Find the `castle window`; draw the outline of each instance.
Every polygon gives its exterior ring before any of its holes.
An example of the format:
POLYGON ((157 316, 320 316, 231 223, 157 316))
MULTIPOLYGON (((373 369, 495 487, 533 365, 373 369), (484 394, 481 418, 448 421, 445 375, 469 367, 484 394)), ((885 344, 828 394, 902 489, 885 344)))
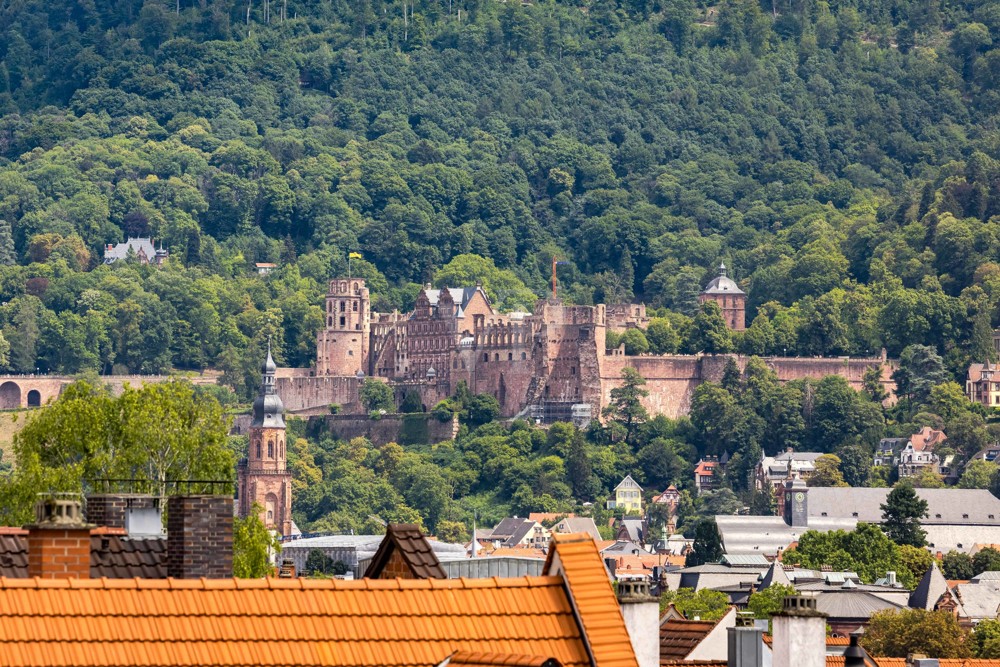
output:
POLYGON ((513 353, 508 353, 508 361, 513 360, 513 353))
POLYGON ((344 301, 340 301, 339 304, 339 308, 340 312, 345 312, 346 308, 346 304, 344 301))
POLYGON ((358 302, 356 301, 354 302, 353 303, 353 310, 354 312, 358 312, 358 302))
POLYGON ((483 356, 483 362, 488 362, 488 353, 484 353, 483 356))
POLYGON ((576 375, 576 370, 577 370, 575 366, 574 366, 572 367, 571 368, 571 375, 576 375))
POLYGON ((495 353, 494 361, 499 361, 499 353, 495 353))
POLYGON ((339 319, 339 323, 341 327, 345 326, 346 325, 346 321, 344 316, 341 316, 339 319))
POLYGON ((348 356, 353 356, 353 350, 348 350, 348 356))
POLYGON ((274 454, 274 444, 273 440, 269 440, 268 445, 268 456, 269 458, 273 458, 274 454))
POLYGON ((262 454, 262 450, 261 443, 258 441, 256 445, 256 458, 260 458, 262 454))
POLYGON ((328 322, 327 326, 330 327, 334 326, 333 325, 333 319, 332 317, 328 317, 328 322))
POLYGON ((521 352, 521 360, 525 360, 526 358, 526 354, 525 352, 521 352))

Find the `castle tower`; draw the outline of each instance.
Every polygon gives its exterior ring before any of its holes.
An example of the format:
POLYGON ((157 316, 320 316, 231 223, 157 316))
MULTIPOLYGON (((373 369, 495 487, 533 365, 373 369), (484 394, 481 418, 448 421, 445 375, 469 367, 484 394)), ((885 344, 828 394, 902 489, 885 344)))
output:
POLYGON ((267 527, 287 536, 291 534, 292 476, 286 467, 286 436, 282 402, 275 389, 275 378, 276 366, 269 347, 267 357, 262 369, 263 381, 260 393, 253 403, 247 458, 240 463, 238 474, 239 498, 239 515, 244 518, 251 512, 254 502, 262 508, 261 518, 267 527))
POLYGON ((317 376, 326 375, 355 376, 360 372, 370 375, 369 360, 370 330, 371 325, 370 296, 364 280, 359 278, 340 278, 331 281, 326 299, 326 326, 318 333, 316 371, 317 376))
POLYGON ((729 328, 735 331, 743 331, 745 327, 745 317, 746 295, 731 278, 727 277, 727 272, 724 262, 719 265, 719 275, 711 281, 699 296, 699 304, 710 300, 717 303, 729 328))

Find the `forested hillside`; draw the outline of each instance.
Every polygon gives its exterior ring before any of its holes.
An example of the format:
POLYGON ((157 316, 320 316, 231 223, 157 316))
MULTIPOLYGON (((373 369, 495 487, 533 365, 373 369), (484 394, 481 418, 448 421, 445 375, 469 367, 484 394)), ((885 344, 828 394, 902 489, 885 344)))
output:
POLYGON ((566 298, 582 303, 636 298, 665 309, 682 336, 699 288, 723 259, 750 295, 750 332, 734 345, 752 353, 857 354, 921 343, 937 348, 953 373, 986 354, 1000 299, 1000 129, 1000 6, 993 2, 916 0, 727 2, 709 7, 687 0, 606 3, 544 2, 527 5, 479 1, 157 0, 16 0, 0 5, 0 316, 12 370, 153 372, 216 366, 243 395, 251 390, 262 341, 274 335, 280 363, 310 363, 326 278, 346 272, 348 251, 364 254, 351 268, 371 281, 378 309, 407 308, 424 281, 484 274, 492 295, 511 308, 543 293, 552 255, 569 262, 559 268, 566 298), (148 234, 168 247, 172 259, 162 271, 127 263, 101 266, 104 244, 148 234), (262 260, 281 267, 265 280, 252 270, 262 260))

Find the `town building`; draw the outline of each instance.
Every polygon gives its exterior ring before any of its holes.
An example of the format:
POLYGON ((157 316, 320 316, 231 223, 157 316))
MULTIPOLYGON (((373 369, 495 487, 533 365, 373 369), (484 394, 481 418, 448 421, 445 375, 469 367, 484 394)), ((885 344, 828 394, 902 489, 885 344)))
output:
POLYGON ((139 264, 146 265, 162 266, 168 257, 169 252, 161 246, 158 250, 151 239, 146 237, 133 238, 129 237, 126 242, 114 245, 106 244, 103 260, 105 264, 112 264, 118 261, 123 261, 132 256, 139 264))
POLYGON ((810 452, 796 452, 789 448, 787 451, 773 457, 763 456, 755 470, 755 483, 757 490, 762 490, 770 486, 773 490, 782 485, 786 479, 794 476, 807 481, 815 471, 815 462, 824 453, 810 452))
MULTIPOLYGON (((968 370, 966 385, 966 395, 970 401, 981 404, 989 408, 1000 407, 1000 375, 997 364, 988 360, 983 363, 972 363, 968 370)), ((997 345, 998 338, 995 333, 993 341, 997 345)))
POLYGON ((728 277, 726 267, 723 262, 718 268, 718 276, 709 283, 699 296, 699 303, 704 303, 710 301, 714 302, 719 306, 728 327, 736 332, 745 330, 746 293, 741 290, 735 281, 728 277))
MULTIPOLYGON (((726 554, 757 554, 774 557, 800 538, 805 531, 853 530, 859 522, 878 524, 882 522, 883 506, 891 489, 884 488, 832 487, 808 487, 800 480, 788 480, 782 489, 784 516, 739 516, 719 515, 715 517, 726 554)), ((946 553, 951 550, 969 552, 976 543, 1000 543, 1000 501, 987 490, 947 488, 917 488, 916 494, 928 503, 928 512, 920 524, 926 533, 928 546, 932 551, 946 553)))
POLYGON ((253 513, 255 504, 259 509, 260 517, 266 527, 285 537, 293 534, 292 512, 292 476, 287 467, 286 448, 286 429, 282 402, 275 389, 275 378, 276 366, 269 348, 262 370, 263 381, 260 392, 253 404, 247 456, 239 465, 237 473, 240 517, 245 517, 253 513))
POLYGON ((268 275, 277 268, 277 264, 273 263, 259 262, 255 264, 255 268, 259 276, 266 276, 268 275))
POLYGON ((948 439, 942 431, 925 426, 908 438, 882 438, 877 447, 873 462, 875 466, 887 466, 897 468, 899 478, 917 476, 924 468, 929 468, 936 474, 942 473, 942 463, 939 456, 933 450, 948 439))
POLYGON ((694 470, 694 481, 696 493, 699 495, 704 492, 716 489, 716 471, 720 464, 718 458, 710 456, 706 456, 697 463, 694 470))
POLYGON ((607 508, 613 510, 618 510, 622 511, 626 514, 641 514, 642 510, 642 489, 634 480, 631 475, 627 475, 614 489, 614 500, 607 500, 607 508))

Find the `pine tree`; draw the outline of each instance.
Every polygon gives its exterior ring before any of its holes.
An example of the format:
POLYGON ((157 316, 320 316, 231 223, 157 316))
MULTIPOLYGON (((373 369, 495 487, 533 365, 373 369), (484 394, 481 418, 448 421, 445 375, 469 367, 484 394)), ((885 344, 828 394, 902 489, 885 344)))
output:
POLYGON ((685 566, 690 567, 710 563, 715 563, 719 561, 723 554, 721 539, 715 519, 702 519, 695 527, 695 537, 692 549, 686 557, 685 566))
POLYGON ((928 506, 927 502, 919 497, 910 482, 900 482, 888 495, 886 501, 881 507, 883 514, 882 531, 894 542, 900 545, 909 545, 923 548, 926 544, 926 533, 921 527, 920 519, 926 515, 928 506))

